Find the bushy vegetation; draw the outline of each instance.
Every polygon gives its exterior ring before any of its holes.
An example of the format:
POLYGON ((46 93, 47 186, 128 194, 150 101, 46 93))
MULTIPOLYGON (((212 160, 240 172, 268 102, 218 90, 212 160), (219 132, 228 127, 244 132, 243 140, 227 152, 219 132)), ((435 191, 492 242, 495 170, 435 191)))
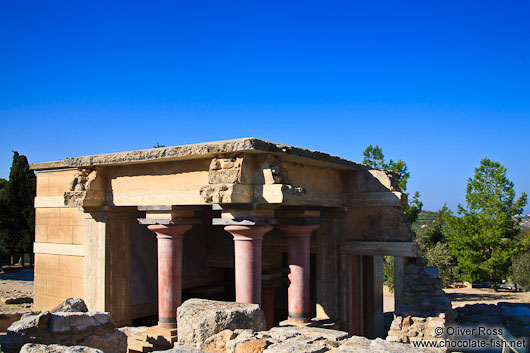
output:
POLYGON ((511 280, 519 285, 526 291, 530 291, 530 251, 516 257, 512 261, 512 265, 510 270, 511 274, 510 273, 511 280))
POLYGON ((446 230, 446 226, 444 218, 448 210, 445 206, 437 212, 422 212, 415 223, 412 226, 416 233, 416 240, 428 261, 429 266, 434 266, 438 268, 440 277, 442 281, 442 286, 447 287, 452 283, 457 269, 456 260, 452 255, 451 250, 447 241, 446 230))

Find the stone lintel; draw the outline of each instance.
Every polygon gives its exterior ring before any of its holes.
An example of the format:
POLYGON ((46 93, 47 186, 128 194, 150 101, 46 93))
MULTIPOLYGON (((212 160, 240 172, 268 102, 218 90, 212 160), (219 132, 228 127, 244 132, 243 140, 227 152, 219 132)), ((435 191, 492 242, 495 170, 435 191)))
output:
POLYGON ((139 205, 138 208, 139 211, 189 211, 187 210, 200 211, 202 207, 196 206, 189 206, 169 205, 139 205))
POLYGON ((302 206, 294 205, 273 204, 259 203, 250 203, 240 204, 233 203, 229 204, 212 204, 211 206, 213 211, 221 211, 231 209, 247 210, 264 209, 268 209, 272 208, 276 210, 308 211, 324 211, 329 210, 336 211, 340 211, 344 212, 347 211, 347 207, 343 206, 335 207, 320 206, 312 205, 300 205, 302 206))
POLYGON ((270 153, 278 155, 287 160, 309 164, 325 166, 338 169, 354 170, 373 169, 367 166, 321 152, 249 137, 231 140, 167 147, 156 148, 124 152, 102 154, 64 159, 63 161, 47 162, 35 164, 31 164, 30 168, 34 170, 42 170, 73 167, 87 167, 103 165, 112 165, 135 164, 149 162, 207 158, 222 155, 232 155, 240 153, 270 153))
POLYGON ((265 224, 274 225, 306 225, 321 224, 326 222, 326 220, 322 218, 266 218, 244 219, 234 219, 212 218, 212 225, 221 225, 225 226, 230 225, 242 225, 246 226, 257 225, 267 225, 265 224))
POLYGON ((378 256, 390 256, 413 257, 422 257, 422 252, 417 242, 389 242, 367 241, 346 241, 341 244, 340 250, 341 255, 355 255, 378 256))
POLYGON ((166 219, 162 218, 158 219, 140 218, 138 218, 138 222, 142 225, 186 225, 199 224, 203 221, 199 218, 176 218, 166 219))

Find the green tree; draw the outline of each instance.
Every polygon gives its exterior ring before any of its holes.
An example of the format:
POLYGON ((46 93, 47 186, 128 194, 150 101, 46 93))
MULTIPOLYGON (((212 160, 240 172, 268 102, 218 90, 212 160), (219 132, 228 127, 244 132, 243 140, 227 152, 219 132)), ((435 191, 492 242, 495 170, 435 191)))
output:
POLYGON ((460 276, 463 280, 471 281, 491 281, 496 286, 508 273, 513 257, 521 253, 526 245, 521 234, 519 223, 515 216, 522 213, 524 207, 527 203, 527 196, 524 192, 516 201, 513 182, 508 179, 506 175, 507 169, 498 162, 483 158, 473 177, 468 179, 466 194, 467 209, 458 204, 458 216, 454 216, 449 213, 446 217, 449 236, 449 244, 462 272, 460 276))
POLYGON ((384 161, 384 155, 381 148, 377 145, 373 146, 370 144, 363 152, 363 159, 362 163, 372 167, 382 169, 386 169, 387 165, 384 161))
MULTIPOLYGON (((407 189, 407 183, 410 176, 406 163, 400 159, 393 161, 392 159, 387 163, 381 147, 377 145, 373 146, 370 144, 363 152, 363 159, 362 163, 375 168, 388 170, 399 173, 398 185, 404 193, 407 189)), ((423 204, 420 200, 421 194, 417 191, 416 191, 412 200, 407 204, 409 205, 402 206, 402 210, 412 224, 417 218, 422 209, 423 204)))
POLYGON ((2 241, 7 251, 11 256, 13 263, 13 258, 16 253, 31 253, 34 234, 35 214, 33 203, 36 189, 36 178, 34 172, 29 169, 29 165, 26 157, 15 151, 8 181, 1 190, 0 195, 0 233, 2 236, 2 241))
MULTIPOLYGON (((399 186, 402 191, 406 191, 408 179, 410 175, 406 163, 400 159, 399 160, 395 162, 391 159, 385 169, 386 169, 399 173, 399 178, 398 180, 399 186)), ((419 198, 419 194, 417 191, 416 194, 419 198)))
POLYGON ((408 219, 411 224, 416 221, 418 217, 422 210, 423 204, 423 203, 419 198, 421 197, 420 192, 416 191, 412 200, 413 201, 409 201, 407 205, 402 206, 402 209, 405 215, 408 219))

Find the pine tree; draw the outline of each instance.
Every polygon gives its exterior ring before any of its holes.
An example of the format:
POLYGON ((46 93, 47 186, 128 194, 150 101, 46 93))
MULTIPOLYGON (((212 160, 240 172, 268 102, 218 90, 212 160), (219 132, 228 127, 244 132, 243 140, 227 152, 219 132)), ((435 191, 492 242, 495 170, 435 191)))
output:
POLYGON ((35 213, 33 204, 36 190, 36 178, 34 173, 29 169, 29 165, 26 157, 15 151, 8 181, 1 190, 0 195, 0 232, 3 244, 8 252, 13 257, 17 253, 31 253, 35 226, 35 213))
POLYGON ((373 146, 370 144, 363 152, 364 157, 362 163, 372 167, 381 169, 385 169, 388 167, 384 161, 384 155, 381 148, 377 145, 373 146))
POLYGON ((507 169, 498 162, 485 158, 475 170, 474 178, 468 178, 466 198, 467 209, 458 206, 458 217, 448 214, 446 221, 448 228, 450 246, 462 272, 461 279, 469 281, 490 281, 495 285, 506 278, 513 257, 520 253, 525 245, 516 215, 521 214, 527 203, 527 196, 524 192, 519 199, 515 200, 514 184, 506 176, 507 169))

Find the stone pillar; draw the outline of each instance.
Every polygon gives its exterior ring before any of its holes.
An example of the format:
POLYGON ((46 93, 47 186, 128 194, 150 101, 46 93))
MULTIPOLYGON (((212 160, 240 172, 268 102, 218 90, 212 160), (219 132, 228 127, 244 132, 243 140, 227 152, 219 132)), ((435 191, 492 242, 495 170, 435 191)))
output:
POLYGON ((288 277, 290 282, 288 290, 288 310, 289 322, 296 324, 301 324, 311 322, 310 313, 310 238, 311 232, 318 228, 318 225, 286 225, 278 227, 287 235, 288 243, 288 261, 290 271, 288 277))
POLYGON ((159 327, 167 329, 176 328, 177 324, 176 319, 176 312, 181 303, 182 297, 182 255, 183 237, 184 233, 191 229, 192 225, 176 225, 172 226, 158 225, 151 225, 147 228, 157 234, 158 262, 158 289, 159 327))
POLYGON ((253 226, 243 226, 234 225, 223 228, 228 232, 233 235, 234 239, 235 272, 236 292, 236 302, 243 303, 253 303, 261 305, 261 270, 262 248, 262 237, 273 228, 269 225, 253 226))

